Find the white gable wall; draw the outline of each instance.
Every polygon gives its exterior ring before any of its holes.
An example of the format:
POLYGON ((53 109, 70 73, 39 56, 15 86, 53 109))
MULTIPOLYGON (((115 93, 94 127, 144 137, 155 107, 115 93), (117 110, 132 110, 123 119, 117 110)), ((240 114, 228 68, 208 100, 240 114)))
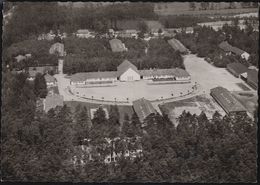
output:
POLYGON ((245 52, 240 56, 243 58, 247 60, 248 60, 250 55, 246 52, 245 52))
POLYGON ((128 70, 123 73, 120 77, 120 81, 136 81, 140 80, 140 75, 132 69, 130 67, 128 70))

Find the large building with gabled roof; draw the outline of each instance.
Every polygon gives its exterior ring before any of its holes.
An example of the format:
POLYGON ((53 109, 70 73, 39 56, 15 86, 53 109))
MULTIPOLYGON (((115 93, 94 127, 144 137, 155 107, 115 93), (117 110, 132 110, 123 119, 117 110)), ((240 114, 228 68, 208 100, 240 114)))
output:
POLYGON ((227 114, 239 112, 246 112, 246 110, 244 107, 227 89, 220 86, 219 86, 209 90, 211 91, 210 93, 211 95, 216 101, 224 110, 227 114))
POLYGON ((71 76, 71 85, 85 85, 96 86, 94 85, 102 86, 106 85, 107 86, 112 84, 117 81, 138 81, 142 79, 147 80, 152 80, 159 79, 163 81, 164 79, 181 81, 190 82, 191 78, 188 72, 184 70, 179 68, 169 69, 156 69, 142 70, 138 70, 137 67, 127 60, 125 60, 117 67, 117 71, 92 72, 81 73, 77 73, 71 76))

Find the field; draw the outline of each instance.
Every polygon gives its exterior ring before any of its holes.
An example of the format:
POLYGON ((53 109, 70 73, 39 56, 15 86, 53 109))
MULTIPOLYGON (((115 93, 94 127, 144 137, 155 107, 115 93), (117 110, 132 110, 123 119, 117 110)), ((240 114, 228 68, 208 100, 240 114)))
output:
MULTIPOLYGON (((81 105, 82 107, 84 106, 88 109, 89 117, 91 116, 90 111, 90 109, 95 109, 101 106, 104 108, 106 108, 109 112, 110 106, 111 105, 106 105, 90 103, 85 102, 73 101, 65 101, 64 104, 71 108, 71 111, 74 112, 76 107, 78 106, 76 105, 81 105)), ((124 106, 118 105, 118 107, 120 115, 120 123, 121 121, 121 124, 124 119, 124 115, 127 114, 128 114, 131 119, 133 112, 134 114, 134 111, 132 107, 133 106, 124 106)))
POLYGON ((223 109, 218 105, 210 95, 204 94, 202 95, 196 96, 188 99, 167 103, 160 105, 159 106, 162 112, 163 112, 168 115, 169 119, 176 125, 178 124, 176 118, 178 118, 181 113, 185 110, 186 112, 190 112, 191 114, 195 114, 199 115, 203 110, 209 119, 211 119, 212 115, 217 111, 222 115, 226 115, 223 109))
POLYGON ((239 102, 246 108, 249 113, 253 115, 254 111, 256 106, 258 106, 258 99, 257 92, 248 92, 234 91, 236 92, 232 92, 232 93, 239 102))
POLYGON ((155 6, 155 10, 154 11, 159 15, 221 15, 221 16, 233 14, 238 14, 245 13, 256 12, 259 10, 256 8, 241 8, 241 7, 237 2, 236 5, 237 9, 223 9, 226 8, 230 5, 227 3, 223 2, 219 3, 219 2, 214 4, 214 10, 199 10, 200 6, 199 3, 196 3, 196 9, 193 11, 190 10, 189 3, 187 2, 175 2, 173 3, 160 3, 159 8, 161 9, 158 9, 158 6, 155 6))

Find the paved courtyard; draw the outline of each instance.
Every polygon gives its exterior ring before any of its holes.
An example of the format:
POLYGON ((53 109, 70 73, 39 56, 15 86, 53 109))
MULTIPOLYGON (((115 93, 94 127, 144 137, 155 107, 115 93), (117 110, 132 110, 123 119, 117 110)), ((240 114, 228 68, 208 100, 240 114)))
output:
POLYGON ((184 64, 192 79, 200 84, 206 93, 209 93, 211 88, 213 88, 217 86, 222 86, 227 89, 231 91, 239 91, 244 90, 236 84, 238 83, 242 83, 246 86, 250 88, 252 90, 244 81, 240 79, 235 77, 224 68, 217 68, 210 64, 202 58, 197 57, 196 55, 191 54, 189 55, 185 55, 184 58, 184 64))

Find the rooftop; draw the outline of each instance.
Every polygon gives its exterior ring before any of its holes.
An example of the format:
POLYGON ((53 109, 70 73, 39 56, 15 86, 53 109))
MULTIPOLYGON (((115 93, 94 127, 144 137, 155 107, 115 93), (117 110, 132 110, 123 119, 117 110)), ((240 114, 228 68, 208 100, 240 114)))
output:
POLYGON ((227 41, 224 41, 220 43, 219 46, 221 49, 227 52, 232 52, 236 54, 237 55, 241 55, 246 52, 236 47, 231 46, 227 41))
POLYGON ((246 66, 240 63, 236 62, 228 64, 227 63, 227 68, 233 69, 237 74, 241 74, 245 72, 247 72, 247 70, 248 70, 246 66))
POLYGON ((179 50, 181 52, 187 52, 187 48, 178 40, 173 38, 169 40, 168 39, 168 43, 171 45, 174 50, 179 50))
POLYGON ((46 96, 46 98, 44 102, 44 111, 47 112, 52 108, 55 108, 57 106, 63 106, 63 96, 56 94, 52 94, 54 95, 50 95, 46 96))
POLYGON ((50 75, 51 74, 46 74, 44 77, 46 82, 49 83, 54 82, 52 83, 56 82, 56 78, 50 75))
POLYGON ((134 70, 135 72, 139 73, 137 67, 127 60, 124 60, 117 68, 118 74, 119 76, 124 73, 124 72, 130 68, 134 70))
POLYGON ((139 118, 139 119, 142 123, 146 117, 153 113, 155 114, 157 113, 153 106, 152 106, 151 102, 143 98, 133 101, 133 107, 136 113, 139 118))
POLYGON ((125 47, 121 40, 117 39, 113 39, 109 41, 111 48, 113 52, 120 52, 125 51, 126 48, 125 47))
POLYGON ((233 112, 235 112, 246 111, 246 110, 240 102, 236 99, 235 98, 228 90, 222 87, 219 86, 212 89, 211 90, 211 94, 220 102, 223 107, 228 113, 233 112))
POLYGON ((71 81, 86 81, 84 80, 89 79, 106 78, 116 78, 117 76, 117 71, 107 71, 103 72, 87 72, 77 73, 73 75, 72 74, 71 81))

